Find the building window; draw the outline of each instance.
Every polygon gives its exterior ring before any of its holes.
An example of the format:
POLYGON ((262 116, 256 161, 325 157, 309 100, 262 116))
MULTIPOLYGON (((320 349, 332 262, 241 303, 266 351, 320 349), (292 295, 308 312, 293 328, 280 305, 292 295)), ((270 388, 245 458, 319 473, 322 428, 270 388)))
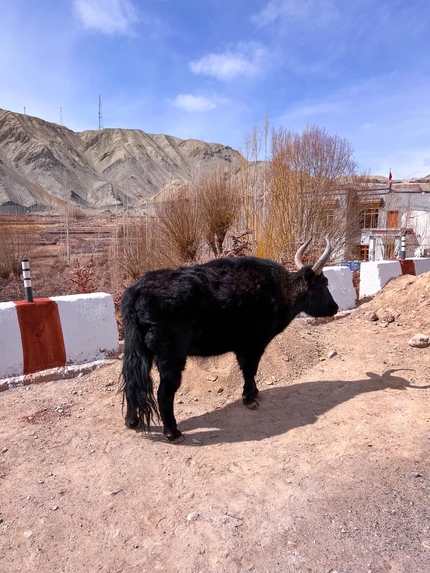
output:
POLYGON ((399 215, 399 211, 388 211, 387 229, 388 228, 398 228, 399 215))
POLYGON ((365 229, 378 228, 378 208, 367 208, 360 210, 360 221, 359 221, 361 229, 365 229))
POLYGON ((354 249, 354 256, 355 260, 366 261, 370 260, 369 259, 369 246, 367 245, 356 245, 354 249))

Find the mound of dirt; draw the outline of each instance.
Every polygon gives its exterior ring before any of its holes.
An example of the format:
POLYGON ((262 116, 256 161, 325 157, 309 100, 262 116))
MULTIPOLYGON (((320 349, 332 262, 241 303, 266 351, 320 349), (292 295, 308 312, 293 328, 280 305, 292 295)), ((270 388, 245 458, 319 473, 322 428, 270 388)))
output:
POLYGON ((383 290, 374 296, 372 300, 366 303, 361 306, 361 314, 376 312, 382 309, 390 312, 397 322, 403 326, 419 330, 430 330, 430 273, 426 273, 418 276, 404 275, 392 280, 385 286, 383 290))

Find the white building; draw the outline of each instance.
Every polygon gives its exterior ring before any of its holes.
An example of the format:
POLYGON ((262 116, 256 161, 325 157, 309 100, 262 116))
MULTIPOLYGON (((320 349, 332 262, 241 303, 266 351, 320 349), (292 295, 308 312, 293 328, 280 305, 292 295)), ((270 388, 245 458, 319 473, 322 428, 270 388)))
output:
POLYGON ((406 234, 406 258, 415 256, 430 257, 430 176, 422 179, 414 179, 409 182, 392 182, 386 185, 381 185, 371 190, 371 198, 359 203, 360 214, 359 221, 360 232, 354 250, 354 259, 361 261, 384 260, 398 258, 400 254, 402 234, 406 234))

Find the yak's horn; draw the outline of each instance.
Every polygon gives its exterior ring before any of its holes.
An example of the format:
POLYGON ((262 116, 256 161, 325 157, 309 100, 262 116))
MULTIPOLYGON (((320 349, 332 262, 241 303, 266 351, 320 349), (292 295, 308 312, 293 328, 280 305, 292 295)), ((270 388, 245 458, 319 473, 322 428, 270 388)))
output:
POLYGON ((305 251, 310 243, 312 239, 312 237, 302 245, 297 251, 294 258, 295 263, 297 270, 299 270, 304 266, 302 260, 303 255, 305 251))
POLYGON ((321 274, 324 266, 328 260, 330 256, 332 248, 331 249, 331 244, 328 238, 326 236, 326 248, 324 252, 318 261, 314 264, 313 269, 313 270, 317 275, 321 274))

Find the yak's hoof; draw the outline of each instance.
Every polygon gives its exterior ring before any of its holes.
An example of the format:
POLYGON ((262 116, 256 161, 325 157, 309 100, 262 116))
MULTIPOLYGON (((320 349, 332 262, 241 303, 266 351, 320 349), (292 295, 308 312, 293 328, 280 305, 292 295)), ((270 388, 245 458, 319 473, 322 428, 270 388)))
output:
POLYGON ((132 429, 139 429, 137 428, 141 427, 141 423, 139 419, 135 418, 137 419, 130 419, 132 420, 126 419, 125 420, 125 424, 127 428, 132 429))
POLYGON ((181 432, 177 431, 174 435, 170 435, 166 434, 167 437, 170 443, 177 444, 178 444, 182 443, 185 439, 185 437, 181 432))
POLYGON ((246 407, 252 410, 256 410, 259 408, 259 404, 255 400, 249 403, 248 403, 244 400, 243 402, 246 407))

